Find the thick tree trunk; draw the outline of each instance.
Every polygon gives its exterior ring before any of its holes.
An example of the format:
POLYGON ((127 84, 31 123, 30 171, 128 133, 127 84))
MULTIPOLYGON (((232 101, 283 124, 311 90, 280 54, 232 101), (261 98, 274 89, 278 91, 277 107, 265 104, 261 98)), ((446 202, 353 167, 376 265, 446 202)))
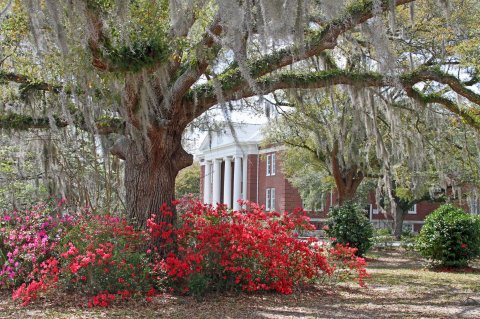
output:
POLYGON ((359 186, 364 178, 364 173, 355 165, 347 169, 341 169, 338 156, 338 145, 336 142, 331 153, 331 172, 334 178, 338 195, 338 200, 339 206, 346 202, 353 199, 359 186))
POLYGON ((399 206, 401 205, 397 205, 396 210, 393 217, 394 217, 393 228, 393 234, 396 240, 400 240, 401 238, 402 233, 403 229, 403 223, 406 211, 399 206))
POLYGON ((353 187, 344 187, 338 188, 338 184, 337 186, 338 192, 338 201, 341 206, 345 202, 353 200, 354 197, 356 193, 358 186, 358 185, 361 181, 361 180, 353 187))
MULTIPOLYGON (((158 162, 150 157, 140 162, 136 162, 132 159, 126 160, 125 167, 126 202, 127 206, 129 220, 138 228, 145 228, 147 219, 153 214, 160 215, 160 208, 164 202, 170 205, 174 199, 175 178, 178 172, 173 166, 171 161, 158 162)), ((172 215, 172 219, 166 222, 172 223, 176 222, 172 215)))
POLYGON ((171 204, 175 194, 175 178, 181 169, 192 164, 194 158, 181 147, 181 133, 174 128, 162 128, 157 130, 149 129, 147 136, 138 136, 134 139, 126 139, 112 151, 118 155, 122 154, 125 161, 125 180, 127 212, 130 222, 140 229, 145 228, 152 214, 156 215, 156 222, 163 221, 174 225, 176 221, 176 210, 171 204), (160 212, 160 207, 165 203, 170 206, 173 214, 169 216, 163 216, 160 212))
POLYGON ((168 216, 161 214, 161 207, 165 203, 171 207, 175 194, 175 179, 179 171, 193 163, 193 157, 184 150, 181 144, 183 131, 192 119, 193 114, 187 114, 181 104, 161 104, 171 101, 159 95, 157 100, 152 100, 151 96, 146 97, 144 87, 148 86, 154 92, 162 92, 157 79, 153 80, 143 73, 127 74, 125 85, 125 108, 129 119, 125 137, 117 141, 111 150, 112 153, 125 161, 125 182, 127 211, 129 220, 136 228, 141 229, 146 227, 148 219, 155 213, 157 223, 161 221, 174 225, 176 221, 176 209, 172 207, 172 214, 168 216))

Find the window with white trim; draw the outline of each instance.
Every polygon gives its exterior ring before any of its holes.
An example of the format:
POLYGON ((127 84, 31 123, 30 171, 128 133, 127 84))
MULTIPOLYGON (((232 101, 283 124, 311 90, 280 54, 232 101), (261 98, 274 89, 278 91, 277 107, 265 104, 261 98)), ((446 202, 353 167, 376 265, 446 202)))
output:
POLYGON ((271 164, 271 155, 267 155, 266 166, 266 176, 270 176, 271 164))
POLYGON ((271 211, 275 210, 275 196, 276 196, 275 192, 275 188, 267 188, 266 191, 266 197, 265 206, 267 211, 271 211))
POLYGON ((271 195, 271 191, 268 187, 266 190, 266 195, 265 206, 267 211, 271 210, 270 209, 271 195))
POLYGON ((302 198, 302 208, 307 211, 313 210, 313 208, 308 204, 310 203, 306 203, 302 198))
POLYGON ((271 188, 271 203, 270 207, 272 211, 275 210, 275 196, 276 196, 275 192, 275 188, 271 188))
POLYGON ((408 210, 408 214, 414 215, 417 214, 417 204, 415 204, 408 210))
POLYGON ((271 153, 273 154, 268 154, 266 157, 266 176, 274 176, 276 173, 276 158, 275 153, 271 153))
POLYGON ((277 154, 273 153, 271 155, 271 170, 270 175, 274 176, 276 172, 276 155, 277 154))
POLYGON ((402 226, 402 231, 414 232, 414 225, 410 223, 404 223, 402 226))

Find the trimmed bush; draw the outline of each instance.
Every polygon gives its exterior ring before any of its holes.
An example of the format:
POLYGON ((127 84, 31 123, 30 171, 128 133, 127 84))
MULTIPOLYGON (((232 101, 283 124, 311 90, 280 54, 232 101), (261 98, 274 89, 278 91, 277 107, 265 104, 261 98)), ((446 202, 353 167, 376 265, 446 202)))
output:
POLYGON ((415 246, 418 235, 417 235, 410 231, 403 231, 401 238, 401 247, 407 251, 413 251, 415 250, 415 246))
POLYGON ((392 234, 392 230, 389 228, 382 228, 378 229, 374 229, 374 235, 372 239, 372 245, 377 248, 384 249, 389 249, 393 248, 393 244, 395 240, 395 239, 392 234))
POLYGON ((324 228, 326 235, 330 237, 333 245, 339 244, 348 245, 357 249, 357 255, 362 256, 372 247, 373 227, 366 216, 365 211, 358 205, 352 202, 348 202, 341 206, 332 207, 328 215, 328 219, 324 228))
POLYGON ((464 267, 468 265, 468 262, 480 255, 480 219, 476 216, 468 214, 461 209, 450 205, 443 205, 437 209, 426 218, 417 241, 417 248, 422 255, 430 260, 435 265, 449 267, 464 267))

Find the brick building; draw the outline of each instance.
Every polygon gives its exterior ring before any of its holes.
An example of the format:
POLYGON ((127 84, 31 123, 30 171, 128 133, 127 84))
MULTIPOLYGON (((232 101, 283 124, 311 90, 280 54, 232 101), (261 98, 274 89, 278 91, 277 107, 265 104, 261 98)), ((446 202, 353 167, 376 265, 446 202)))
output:
POLYGON ((241 125, 235 124, 235 137, 228 130, 216 132, 205 138, 200 147, 197 157, 201 165, 201 195, 205 203, 223 203, 235 209, 240 208, 236 200, 243 199, 253 201, 265 206, 267 210, 286 211, 291 211, 296 207, 301 207, 302 203, 300 196, 283 175, 279 158, 282 148, 277 146, 265 147, 260 146, 263 137, 261 130, 261 125, 253 124, 247 124, 241 125))
MULTIPOLYGON (((423 201, 412 206, 404 218, 403 229, 415 232, 419 232, 424 222, 425 217, 441 205, 439 202, 423 201)), ((378 228, 393 228, 393 217, 388 213, 379 212, 376 202, 374 193, 370 193, 368 201, 369 205, 365 208, 368 213, 369 220, 378 228)), ((311 220, 314 222, 320 223, 326 219, 330 207, 335 205, 338 201, 337 196, 334 191, 326 194, 320 209, 310 213, 311 220)))
MULTIPOLYGON (((291 211, 297 207, 302 207, 302 201, 298 192, 288 181, 282 173, 282 146, 262 146, 263 135, 259 124, 234 124, 235 135, 228 129, 210 134, 202 142, 196 156, 201 165, 201 197, 205 203, 223 203, 234 209, 239 209, 238 199, 250 200, 265 206, 266 210, 291 211)), ((438 203, 422 202, 414 206, 405 217, 404 228, 417 232, 419 231, 425 217, 439 205, 438 203)), ((322 207, 310 213, 312 222, 319 225, 325 219, 329 209, 338 201, 335 192, 327 193, 324 198, 322 207)), ((375 202, 374 193, 370 195, 368 209, 369 219, 378 227, 392 226, 392 217, 378 212, 375 202)))

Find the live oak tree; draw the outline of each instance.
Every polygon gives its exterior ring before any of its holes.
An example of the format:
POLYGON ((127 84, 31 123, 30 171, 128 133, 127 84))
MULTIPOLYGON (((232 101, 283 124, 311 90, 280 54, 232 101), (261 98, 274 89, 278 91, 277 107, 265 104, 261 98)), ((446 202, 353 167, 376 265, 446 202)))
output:
POLYGON ((375 154, 375 134, 370 134, 356 118, 363 118, 363 111, 356 109, 348 95, 337 90, 333 92, 319 90, 314 93, 299 92, 292 105, 293 110, 283 110, 280 121, 271 123, 267 138, 270 142, 285 145, 292 150, 285 155, 296 153, 293 157, 297 163, 287 159, 286 166, 286 175, 294 181, 296 177, 305 177, 313 172, 307 173, 297 165, 301 163, 323 176, 318 181, 323 180, 326 187, 322 187, 324 191, 328 189, 328 184, 333 184, 340 204, 354 199, 358 188, 366 177, 374 175, 379 169, 379 164, 375 154), (305 156, 301 159, 297 157, 305 156))
MULTIPOLYGON (((399 239, 402 233, 404 218, 413 205, 423 200, 444 202, 461 196, 451 189, 471 189, 465 193, 470 197, 477 195, 471 191, 480 186, 478 157, 480 153, 477 145, 478 135, 469 127, 461 123, 455 123, 449 114, 430 111, 422 115, 398 106, 396 124, 401 130, 392 130, 386 117, 385 109, 378 108, 376 128, 380 134, 373 134, 361 123, 354 120, 363 116, 363 110, 354 107, 351 99, 344 94, 337 93, 329 96, 329 92, 318 91, 314 93, 302 92, 285 108, 280 110, 279 120, 272 122, 267 131, 267 142, 282 144, 287 146, 284 156, 283 169, 284 173, 292 184, 299 189, 302 199, 311 209, 319 208, 326 193, 333 191, 337 193, 339 204, 353 200, 364 203, 375 189, 373 181, 379 179, 381 185, 390 180, 390 186, 378 188, 377 201, 393 220, 393 235, 399 239), (381 149, 389 155, 385 158, 377 157, 376 147, 381 149), (390 174, 389 178, 385 180, 383 174, 390 174), (358 195, 358 188, 363 185, 362 190, 358 195), (390 169, 382 169, 386 164, 390 169), (390 188, 391 194, 387 193, 390 188)), ((475 204, 468 203, 474 210, 475 204)))
MULTIPOLYGON (((368 204, 369 193, 374 192, 377 178, 383 183, 382 166, 376 157, 373 148, 375 137, 367 138, 364 127, 352 127, 351 122, 354 113, 348 103, 343 105, 336 99, 336 113, 328 100, 314 106, 296 106, 283 114, 280 121, 272 122, 268 131, 268 141, 272 143, 280 143, 287 146, 283 158, 283 172, 289 180, 299 191, 303 201, 309 209, 319 209, 329 192, 336 191, 340 205, 347 200, 368 204), (342 145, 341 152, 337 145, 342 145), (358 184, 352 183, 358 180, 358 184)), ((393 234, 398 240, 402 234, 404 218, 416 203, 423 201, 443 202, 459 199, 468 204, 473 211, 478 200, 475 189, 480 186, 478 157, 479 151, 475 144, 478 136, 465 125, 452 123, 450 115, 438 114, 434 121, 426 122, 420 119, 415 120, 415 126, 403 123, 403 130, 392 139, 391 132, 384 127, 382 137, 387 143, 388 151, 392 155, 392 148, 406 147, 400 143, 408 143, 412 145, 408 152, 401 152, 404 156, 397 158, 389 158, 392 197, 386 193, 386 188, 380 188, 377 194, 377 201, 393 222, 392 228, 393 234), (410 130, 419 130, 421 138, 413 141, 408 139, 408 134, 401 134, 410 130), (408 165, 411 156, 423 156, 413 162, 423 162, 421 167, 408 165), (463 193, 457 194, 463 189, 463 193)), ((384 117, 379 113, 378 118, 384 117)))
MULTIPOLYGON (((170 203, 174 196, 175 177, 181 169, 192 164, 192 157, 181 145, 182 135, 190 124, 213 106, 285 89, 314 89, 338 85, 381 88, 388 94, 395 92, 415 101, 415 108, 431 103, 438 104, 473 127, 479 128, 478 109, 480 97, 471 87, 478 78, 470 76, 467 83, 441 66, 446 62, 430 55, 412 57, 411 68, 398 68, 383 55, 382 44, 400 42, 398 33, 405 29, 406 47, 416 45, 407 40, 415 38, 415 25, 396 25, 396 15, 404 15, 409 5, 418 2, 434 8, 437 2, 406 0, 320 1, 236 0, 130 0, 36 1, 1 1, 7 9, 2 11, 2 41, 10 41, 3 53, 0 78, 7 89, 1 98, 10 106, 2 111, 0 127, 19 128, 75 125, 98 134, 117 134, 117 141, 110 151, 125 162, 126 205, 129 217, 138 227, 144 227, 151 212, 157 212, 162 203, 170 203), (367 42, 378 44, 371 60, 380 59, 386 60, 368 69, 341 67, 316 71, 296 69, 304 61, 337 49, 338 44, 353 37, 360 44, 367 42), (431 90, 420 92, 417 83, 432 84, 431 90), (44 103, 34 108, 28 106, 39 100, 44 103), (460 104, 453 96, 462 96, 460 104), (390 19, 389 27, 382 22, 390 19)), ((443 14, 434 9, 433 14, 441 20, 443 14)), ((175 222, 175 213, 168 221, 175 222)))
MULTIPOLYGON (((435 105, 428 106, 428 112, 417 112, 422 109, 406 103, 403 96, 392 93, 387 99, 377 93, 372 99, 372 92, 360 92, 360 99, 355 99, 356 90, 349 87, 348 91, 353 91, 349 109, 341 106, 341 101, 332 97, 331 90, 319 91, 321 103, 309 99, 306 106, 296 103, 290 105, 296 109, 292 112, 286 112, 280 127, 275 123, 271 132, 274 140, 295 147, 289 154, 295 153, 296 159, 303 154, 302 162, 306 162, 315 173, 325 172, 334 179, 340 202, 353 197, 365 174, 383 176, 381 183, 383 187, 377 197, 385 196, 389 197, 390 208, 394 221, 395 234, 400 237, 404 215, 413 204, 430 196, 428 187, 448 189, 444 183, 470 187, 469 197, 478 201, 477 182, 467 182, 447 177, 445 164, 441 157, 449 154, 447 161, 451 161, 449 172, 474 172, 478 164, 478 145, 469 141, 458 142, 458 134, 454 132, 460 129, 466 135, 472 135, 474 140, 479 138, 477 132, 469 130, 435 105), (363 112, 368 114, 369 108, 362 107, 357 114, 351 112, 357 108, 354 104, 365 104, 365 102, 380 105, 387 101, 390 107, 386 110, 379 107, 370 109, 376 114, 373 118, 377 123, 362 123, 363 112), (403 187, 395 187, 399 165, 414 172, 406 183, 403 179, 403 187), (375 137, 377 145, 377 161, 369 161, 368 144, 372 142, 364 134, 375 137), (463 151, 463 161, 456 157, 448 145, 463 151), (409 196, 403 197, 397 194, 400 189, 407 189, 409 196), (394 109, 405 114, 395 117, 394 109), (363 150, 363 158, 354 156, 363 150), (464 169, 473 163, 474 169, 464 169), (385 123, 388 129, 379 130, 385 123), (429 176, 427 187, 424 176, 429 176), (325 99, 330 93, 330 101, 325 99), (424 131, 427 126, 430 132, 424 131), (299 148, 308 151, 303 153, 299 148)), ((418 63, 429 65, 437 59, 445 61, 438 63, 449 66, 470 65, 474 80, 476 76, 474 60, 467 63, 461 52, 468 46, 452 34, 461 29, 466 37, 476 33, 472 17, 478 17, 478 10, 471 1, 460 6, 447 8, 448 13, 456 10, 446 24, 424 7, 410 13, 410 20, 412 24, 416 13, 424 23, 417 28, 411 28, 408 43, 400 37, 393 48, 384 52, 383 59, 393 60, 383 65, 388 73, 389 66, 404 67, 418 63), (441 29, 445 32, 438 41, 438 33, 428 33, 429 27, 433 30, 441 29)), ((348 69, 371 69, 368 61, 372 59, 371 51, 376 50, 367 42, 362 43, 355 35, 338 45, 333 55, 321 57, 325 68, 338 69, 337 63, 344 60, 348 69)), ((292 173, 290 179, 303 187, 307 197, 315 192, 305 190, 318 185, 302 170, 286 169, 292 173)), ((303 101, 308 94, 295 92, 292 96, 300 96, 303 101)), ((454 66, 458 73, 470 71, 454 66)), ((405 17, 400 16, 397 23, 405 23, 405 17)), ((428 86, 421 89, 425 92, 432 90, 428 86)), ((474 46, 467 50, 476 50, 474 46)), ((298 167, 297 162, 291 166, 298 167)))

